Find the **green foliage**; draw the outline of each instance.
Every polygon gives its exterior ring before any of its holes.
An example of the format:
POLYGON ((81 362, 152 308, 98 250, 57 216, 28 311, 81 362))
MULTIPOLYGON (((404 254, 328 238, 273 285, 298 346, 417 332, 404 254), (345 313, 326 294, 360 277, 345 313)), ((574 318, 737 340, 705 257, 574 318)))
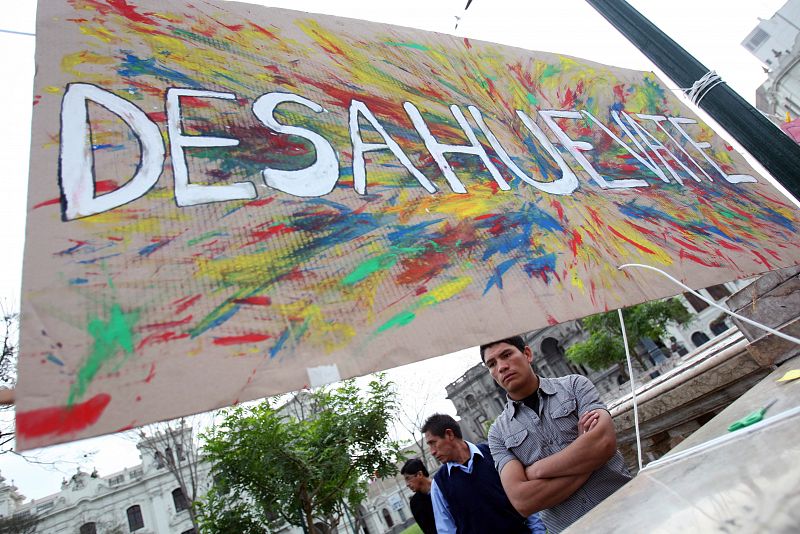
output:
POLYGON ((35 516, 27 516, 15 515, 8 517, 0 517, 0 534, 32 534, 36 532, 37 526, 39 519, 35 516))
POLYGON ((423 534, 423 532, 419 526, 415 523, 416 524, 413 524, 409 527, 401 532, 400 534, 423 534))
POLYGON ((224 412, 224 421, 203 435, 205 456, 212 465, 213 488, 199 507, 202 531, 210 533, 256 532, 257 525, 277 526, 285 522, 313 531, 313 522, 323 520, 333 527, 339 522, 345 508, 355 509, 366 496, 366 483, 370 476, 386 477, 394 474, 400 446, 389 438, 389 425, 398 407, 393 385, 380 375, 368 385, 367 392, 361 392, 351 380, 336 389, 323 389, 307 394, 310 407, 308 417, 298 418, 277 407, 269 399, 253 407, 235 407, 224 412))
MULTIPOLYGON (((583 327, 590 333, 588 339, 568 347, 566 351, 567 358, 576 363, 587 365, 593 369, 603 369, 625 359, 625 350, 617 311, 592 315, 582 320, 583 327)), ((642 363, 634 349, 643 338, 657 340, 666 334, 666 325, 671 322, 684 323, 692 317, 679 300, 673 298, 665 300, 648 302, 630 307, 623 312, 629 345, 633 349, 632 354, 642 363)))

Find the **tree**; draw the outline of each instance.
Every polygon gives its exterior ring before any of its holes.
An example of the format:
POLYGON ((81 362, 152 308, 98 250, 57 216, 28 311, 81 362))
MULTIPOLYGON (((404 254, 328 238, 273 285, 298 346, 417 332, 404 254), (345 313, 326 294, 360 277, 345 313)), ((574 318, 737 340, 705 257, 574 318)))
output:
MULTIPOLYGON (((16 383, 16 367, 18 348, 19 313, 7 310, 7 306, 0 302, 0 324, 2 340, 2 352, 0 356, 0 388, 13 388, 16 383)), ((2 413, 3 422, 0 428, 0 454, 11 451, 15 433, 13 418, 2 413)), ((13 411, 14 405, 1 405, 0 411, 5 412, 13 411)))
POLYGON ((193 425, 187 425, 184 417, 177 420, 151 424, 139 431, 137 447, 141 450, 142 454, 150 454, 173 475, 178 486, 191 521, 195 531, 200 532, 197 517, 196 504, 199 498, 199 480, 198 470, 201 460, 197 452, 198 449, 193 442, 193 425))
POLYGON ((20 514, 7 517, 0 517, 0 534, 32 534, 36 532, 38 521, 39 523, 39 518, 33 515, 18 515, 20 514))
MULTIPOLYGON (((587 365, 593 369, 604 369, 620 361, 625 360, 625 349, 618 315, 616 311, 593 315, 582 320, 583 327, 590 333, 587 340, 573 344, 565 350, 567 358, 576 363, 587 365)), ((671 322, 684 323, 692 317, 679 300, 673 298, 664 300, 648 302, 630 307, 623 312, 629 347, 636 347, 645 337, 656 341, 666 334, 666 325, 671 322)), ((633 349, 632 354, 644 368, 644 363, 639 354, 633 349)))
POLYGON ((304 418, 295 417, 287 406, 279 407, 273 398, 251 407, 234 407, 223 412, 224 420, 203 435, 205 457, 211 464, 213 487, 200 506, 200 525, 208 533, 260 532, 258 525, 280 526, 283 522, 302 527, 309 533, 320 531, 314 524, 324 523, 327 530, 335 528, 346 509, 355 510, 365 497, 367 480, 372 476, 383 477, 394 474, 400 445, 389 437, 389 426, 397 408, 396 391, 383 375, 378 375, 362 393, 352 381, 346 381, 339 387, 308 392, 293 401, 310 407, 310 415, 304 418))

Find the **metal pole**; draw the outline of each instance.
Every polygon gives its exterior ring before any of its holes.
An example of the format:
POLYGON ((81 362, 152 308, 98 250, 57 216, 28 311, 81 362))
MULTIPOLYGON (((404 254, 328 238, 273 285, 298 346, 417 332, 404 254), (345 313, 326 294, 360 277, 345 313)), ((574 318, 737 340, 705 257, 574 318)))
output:
MULTIPOLYGON (((800 146, 726 84, 721 83, 707 92, 698 105, 736 139, 778 181, 796 198, 800 199, 800 146)), ((680 87, 690 87, 704 76, 709 70, 651 22, 624 0, 585 0, 680 87)))

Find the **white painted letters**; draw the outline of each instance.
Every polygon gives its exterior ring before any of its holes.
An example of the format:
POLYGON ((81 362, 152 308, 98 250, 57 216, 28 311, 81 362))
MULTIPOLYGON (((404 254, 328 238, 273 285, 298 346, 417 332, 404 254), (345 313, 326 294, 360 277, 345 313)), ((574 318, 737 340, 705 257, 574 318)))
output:
POLYGON ((189 147, 235 146, 240 143, 237 139, 206 136, 189 136, 183 135, 181 124, 181 108, 180 97, 211 98, 235 100, 235 94, 179 88, 169 88, 166 95, 167 105, 167 123, 170 142, 170 152, 173 168, 175 195, 176 203, 180 206, 188 206, 221 201, 256 198, 255 186, 250 182, 242 182, 226 185, 209 186, 189 183, 188 167, 186 162, 184 148, 189 147))
POLYGON ((332 191, 339 177, 339 171, 337 155, 330 143, 320 135, 304 128, 280 124, 274 118, 274 110, 280 103, 291 102, 305 106, 317 113, 322 113, 327 111, 314 102, 301 96, 288 93, 273 92, 262 95, 253 103, 253 112, 259 120, 272 130, 280 133, 300 136, 310 141, 316 150, 316 161, 307 168, 296 170, 279 170, 265 168, 262 172, 265 185, 292 195, 303 197, 316 197, 326 195, 332 191))
POLYGON ((68 220, 105 212, 130 202, 144 195, 157 181, 162 171, 165 151, 158 127, 138 107, 124 99, 94 85, 75 83, 68 86, 62 101, 61 113, 60 150, 60 181, 64 219, 68 220), (95 196, 94 158, 91 143, 88 110, 88 101, 93 101, 121 118, 131 129, 138 140, 141 151, 140 161, 135 174, 127 183, 115 190, 99 196, 95 196))
POLYGON ((419 170, 415 168, 407 156, 398 145, 388 134, 369 109, 363 102, 353 99, 350 106, 349 117, 349 127, 353 151, 353 161, 352 165, 354 182, 354 189, 360 194, 366 194, 366 173, 364 157, 364 152, 387 149, 391 151, 405 167, 429 193, 434 193, 437 189, 419 170), (360 113, 382 137, 386 143, 365 143, 361 137, 359 123, 359 115, 360 113))
POLYGON ((596 171, 588 160, 581 152, 586 151, 593 150, 594 147, 588 143, 571 139, 558 125, 554 119, 558 118, 575 119, 581 119, 582 115, 576 111, 541 110, 539 113, 547 125, 555 134, 561 143, 574 157, 601 188, 619 188, 646 187, 649 185, 645 180, 635 179, 607 180, 596 171))

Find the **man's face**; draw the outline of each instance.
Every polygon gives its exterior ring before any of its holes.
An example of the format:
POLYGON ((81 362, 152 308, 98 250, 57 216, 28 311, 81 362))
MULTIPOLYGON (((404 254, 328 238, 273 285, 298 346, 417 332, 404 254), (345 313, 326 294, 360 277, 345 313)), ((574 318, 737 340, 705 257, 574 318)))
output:
POLYGON ((421 471, 413 475, 409 474, 403 474, 404 478, 407 488, 416 493, 422 490, 422 482, 425 477, 421 471))
POLYGON ((451 430, 447 429, 444 436, 436 436, 429 432, 425 432, 425 440, 429 448, 432 455, 441 463, 445 463, 456 459, 457 449, 455 436, 451 430))
POLYGON ((519 400, 518 395, 528 391, 534 383, 534 374, 531 367, 532 355, 530 348, 526 346, 523 352, 514 346, 507 343, 501 342, 487 348, 484 353, 484 362, 494 380, 509 393, 509 397, 519 400))

